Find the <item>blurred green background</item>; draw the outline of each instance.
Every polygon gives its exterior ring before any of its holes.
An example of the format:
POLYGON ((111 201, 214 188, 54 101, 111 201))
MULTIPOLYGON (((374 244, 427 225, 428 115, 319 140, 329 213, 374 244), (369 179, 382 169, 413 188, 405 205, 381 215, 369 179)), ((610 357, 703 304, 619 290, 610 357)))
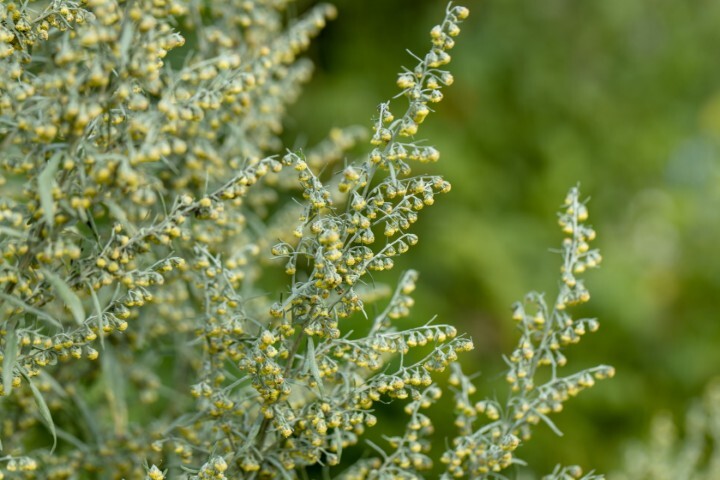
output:
MULTIPOLYGON (((566 436, 558 439, 546 426, 519 452, 537 473, 548 473, 556 463, 575 464, 609 473, 621 465, 625 441, 645 437, 653 414, 667 409, 680 419, 690 400, 700 394, 706 382, 720 372, 720 325, 716 301, 720 296, 720 151, 720 59, 720 3, 716 0, 486 0, 465 2, 472 14, 462 26, 450 67, 456 81, 419 133, 441 151, 441 161, 431 168, 451 181, 453 189, 422 216, 416 228, 421 244, 399 267, 419 269, 421 276, 414 319, 420 324, 434 315, 472 334, 477 349, 465 357, 466 371, 480 371, 478 385, 487 396, 504 393, 502 355, 517 341, 508 306, 531 289, 555 293, 559 276, 559 258, 548 250, 559 245, 561 237, 554 215, 568 188, 578 183, 590 202, 590 215, 604 259, 603 267, 586 275, 593 299, 581 313, 601 319, 601 329, 569 352, 569 371, 601 362, 616 366, 617 376, 570 401, 555 421, 566 436)), ((415 65, 405 48, 421 53, 427 50, 429 29, 443 16, 445 2, 413 0, 338 0, 339 16, 317 40, 310 54, 317 66, 315 77, 291 112, 287 127, 288 144, 310 144, 322 138, 331 126, 369 125, 377 104, 398 92, 394 83, 399 67, 415 65)), ((395 270, 383 279, 391 283, 400 272, 395 270)))

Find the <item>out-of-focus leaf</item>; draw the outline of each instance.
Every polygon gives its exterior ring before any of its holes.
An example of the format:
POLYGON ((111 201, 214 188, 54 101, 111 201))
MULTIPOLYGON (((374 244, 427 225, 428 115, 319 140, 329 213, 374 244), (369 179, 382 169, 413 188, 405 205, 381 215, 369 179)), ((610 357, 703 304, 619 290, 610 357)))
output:
POLYGON ((54 226, 54 219, 55 207, 52 195, 52 192, 58 167, 62 154, 58 150, 50 159, 43 170, 38 177, 38 183, 40 202, 42 207, 45 220, 49 226, 54 226))
POLYGON ((41 418, 50 431, 53 437, 53 446, 51 452, 54 451, 57 444, 57 435, 54 422, 48 407, 41 393, 32 381, 32 380, 25 372, 21 371, 21 374, 27 382, 31 390, 39 411, 41 418))
POLYGON ((86 318, 84 309, 81 301, 75 293, 67 284, 67 283, 54 273, 46 269, 42 269, 43 274, 47 280, 51 283, 61 298, 70 309, 75 321, 80 325, 82 325, 86 318))
POLYGON ((20 231, 4 226, 0 226, 0 234, 17 238, 25 238, 25 235, 20 231))
POLYGON ((100 338, 101 346, 104 350, 104 337, 102 328, 103 312, 97 295, 95 291, 92 286, 88 285, 89 290, 91 295, 96 315, 96 321, 98 329, 98 334, 100 338))
POLYGON ((120 368, 120 364, 112 348, 107 344, 104 354, 100 356, 102 365, 103 374, 106 386, 106 393, 115 428, 115 432, 121 435, 127 433, 128 411, 125 399, 125 383, 123 373, 120 368))
POLYGON ((18 345, 16 327, 14 323, 9 326, 9 327, 5 337, 5 347, 3 353, 3 366, 2 383, 6 397, 10 392, 12 387, 13 371, 16 363, 18 352, 18 345))
POLYGON ((319 370, 316 359, 315 352, 314 343, 311 337, 308 337, 306 357, 306 361, 311 373, 313 379, 317 382, 318 388, 321 393, 323 392, 323 382, 319 370))

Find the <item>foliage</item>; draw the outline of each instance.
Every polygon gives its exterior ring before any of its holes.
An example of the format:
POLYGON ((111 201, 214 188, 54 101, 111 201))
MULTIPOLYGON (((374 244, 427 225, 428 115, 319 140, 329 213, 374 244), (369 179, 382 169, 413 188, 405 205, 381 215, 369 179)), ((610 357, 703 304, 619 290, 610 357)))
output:
MULTIPOLYGON (((538 254, 537 245, 555 245, 555 233, 546 222, 569 185, 579 181, 585 194, 592 197, 593 224, 601 234, 597 242, 608 262, 592 275, 593 301, 582 313, 603 318, 602 331, 574 353, 575 365, 590 365, 611 359, 620 376, 583 396, 555 421, 570 440, 557 443, 549 429, 539 429, 535 440, 523 448, 524 458, 539 472, 550 471, 558 458, 548 456, 545 445, 553 444, 558 457, 609 472, 621 469, 625 439, 644 436, 655 412, 668 410, 679 417, 691 398, 698 397, 720 363, 720 329, 714 300, 720 292, 720 257, 717 253, 720 163, 718 145, 720 64, 708 46, 720 43, 720 1, 702 0, 692 3, 669 0, 547 0, 484 0, 476 5, 454 53, 453 73, 459 81, 424 129, 449 161, 437 166, 454 190, 433 208, 415 230, 421 240, 410 263, 398 262, 422 271, 415 310, 436 313, 472 335, 477 349, 461 358, 470 372, 479 368, 486 380, 502 373, 500 355, 515 343, 513 326, 505 320, 508 305, 523 291, 534 288, 552 289, 554 256, 538 254)), ((382 47, 387 37, 366 32, 391 32, 409 47, 433 13, 435 1, 368 1, 338 3, 342 15, 324 31, 316 49, 317 73, 290 114, 305 131, 338 119, 356 118, 360 107, 387 94, 382 72, 403 60, 402 52, 382 47)), ((482 394, 494 396, 492 381, 476 384, 482 394)), ((448 423, 436 425, 440 439, 453 431, 448 423)))
MULTIPOLYGON (((2 389, 4 474, 11 478, 145 478, 149 479, 302 478, 315 468, 342 478, 419 478, 432 464, 428 439, 434 431, 425 410, 442 395, 433 375, 452 365, 459 434, 442 457, 447 477, 500 478, 500 472, 521 462, 514 451, 530 437, 530 428, 561 409, 565 400, 613 373, 612 367, 598 366, 561 377, 559 370, 567 361, 561 350, 597 328, 595 319, 573 319, 565 308, 590 299, 580 275, 600 262, 600 255, 587 244, 595 237, 577 189, 570 190, 559 219, 564 232, 561 292, 551 306, 537 293, 514 308, 521 334, 517 349, 507 358, 510 391, 504 404, 488 399, 471 404, 472 385, 457 364, 458 354, 473 349, 471 340, 450 325, 431 322, 401 330, 396 321, 409 315, 418 273, 406 271, 384 307, 371 311, 383 289, 374 287, 374 273, 389 270, 419 239, 409 228, 450 184, 438 175, 411 175, 415 163, 437 162, 439 151, 414 137, 454 77, 444 68, 468 9, 449 5, 444 20, 430 31, 431 48, 396 80, 408 106, 382 103, 372 129, 370 154, 353 161, 338 162, 364 134, 356 128, 334 129, 325 141, 306 151, 283 150, 279 136, 285 110, 311 72, 308 62, 296 57, 336 11, 322 4, 295 18, 284 1, 55 1, 48 3, 10 2, 0 5, 2 67, 0 77, 2 163, 0 297, 2 304, 2 389), (409 420, 404 434, 388 438, 391 449, 353 462, 342 454, 378 421, 373 412, 381 404, 404 400, 409 420), (279 262, 285 267, 282 287, 271 281, 279 262)), ((557 468, 548 478, 581 478, 579 467, 557 468)))
POLYGON ((649 440, 643 443, 635 442, 626 449, 623 468, 613 476, 620 480, 675 479, 701 480, 718 478, 720 474, 720 382, 716 379, 709 383, 701 400, 693 403, 686 415, 683 436, 678 435, 678 429, 668 414, 659 414, 654 419, 649 440))

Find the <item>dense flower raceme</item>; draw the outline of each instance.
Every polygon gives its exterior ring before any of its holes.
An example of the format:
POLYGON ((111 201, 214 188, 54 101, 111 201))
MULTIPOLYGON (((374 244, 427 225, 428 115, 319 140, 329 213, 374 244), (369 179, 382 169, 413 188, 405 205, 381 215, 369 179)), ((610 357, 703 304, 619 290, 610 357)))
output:
MULTIPOLYGON (((474 403, 470 399, 475 387, 456 363, 449 383, 455 386, 456 414, 460 435, 453 440, 453 448, 443 454, 442 461, 448 466, 446 477, 469 476, 473 478, 495 478, 494 474, 518 462, 516 451, 521 443, 530 439, 533 425, 543 422, 557 431, 548 415, 562 411, 564 402, 581 391, 594 385, 596 380, 612 377, 615 371, 611 366, 601 365, 563 376, 560 369, 568 363, 562 349, 579 342, 585 334, 594 332, 600 327, 597 319, 574 319, 567 308, 589 301, 590 295, 581 277, 587 269, 596 268, 602 260, 597 249, 591 249, 589 244, 597 234, 586 222, 588 215, 587 207, 580 201, 578 188, 574 188, 568 193, 559 216, 559 223, 565 236, 559 251, 562 257, 560 290, 554 302, 548 304, 543 294, 533 292, 514 305, 512 318, 517 322, 521 333, 516 348, 506 359, 508 370, 505 378, 510 387, 510 392, 504 404, 496 400, 484 400, 474 403)), ((583 478, 588 480, 601 477, 591 474, 583 476, 579 466, 559 468, 547 479, 583 478)))
MULTIPOLYGON (((335 129, 318 146, 279 154, 283 113, 311 72, 309 63, 296 57, 336 10, 323 4, 296 18, 288 13, 288 1, 56 0, 49 2, 6 2, 0 5, 0 167, 0 303, 2 323, 2 474, 12 478, 179 478, 196 479, 300 477, 312 466, 334 467, 340 478, 417 478, 433 464, 428 453, 432 425, 424 410, 442 394, 431 374, 456 364, 457 353, 472 349, 472 342, 449 325, 430 323, 399 332, 394 321, 409 315, 417 273, 406 272, 378 314, 365 308, 383 296, 383 288, 371 288, 370 273, 392 269, 395 259, 419 241, 409 230, 421 211, 451 186, 437 175, 412 175, 412 162, 436 162, 439 151, 413 138, 454 77, 444 68, 468 9, 450 5, 442 22, 431 30, 431 46, 414 68, 400 73, 397 83, 408 104, 396 118, 389 102, 380 105, 367 158, 345 163, 338 178, 327 174, 365 134, 360 128, 335 129), (344 465, 342 450, 357 443, 365 428, 376 424, 375 404, 405 399, 409 421, 404 436, 389 439, 394 451, 344 465), (280 295, 266 295, 266 276, 280 261, 290 282, 280 295), (352 334, 344 323, 360 321, 367 328, 352 334), (283 201, 299 188, 303 201, 283 201)), ((539 296, 531 299, 548 321, 524 320, 520 356, 511 356, 509 378, 515 391, 499 423, 490 414, 495 404, 481 408, 495 423, 474 435, 469 428, 478 417, 460 413, 461 435, 444 457, 451 475, 474 474, 505 468, 527 428, 572 394, 610 372, 605 366, 535 387, 528 383, 538 365, 562 366, 561 346, 596 328, 596 321, 572 321, 563 306, 586 300, 587 292, 575 275, 599 262, 599 255, 586 249, 590 231, 581 227, 583 207, 574 195, 565 220, 573 229, 566 255, 565 286, 551 315, 539 296), (494 463, 486 454, 500 441, 511 457, 494 463)))

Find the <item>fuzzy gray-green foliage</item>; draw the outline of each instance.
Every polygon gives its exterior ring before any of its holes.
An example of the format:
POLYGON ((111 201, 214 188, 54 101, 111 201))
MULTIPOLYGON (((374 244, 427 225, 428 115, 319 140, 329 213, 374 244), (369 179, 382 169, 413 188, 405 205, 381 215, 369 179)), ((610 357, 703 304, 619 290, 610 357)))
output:
MULTIPOLYGON (((171 478, 204 479, 305 478, 312 467, 346 479, 419 478, 434 465, 429 451, 432 423, 425 411, 443 394, 433 375, 452 366, 459 434, 440 458, 448 477, 500 478, 501 472, 519 463, 516 451, 536 423, 545 422, 570 397, 614 371, 605 365, 562 376, 563 348, 598 327, 594 319, 573 319, 567 308, 590 299, 580 275, 601 261, 589 244, 596 234, 586 223, 587 210, 574 187, 562 207, 562 281, 558 298, 549 305, 539 293, 514 308, 520 331, 519 347, 507 357, 510 391, 505 402, 470 400, 474 388, 457 366, 458 354, 472 349, 472 341, 449 324, 421 322, 402 331, 395 322, 410 315, 417 272, 405 272, 387 301, 372 280, 419 241, 410 226, 451 186, 440 176, 412 172, 424 163, 438 161, 439 151, 416 138, 420 126, 455 79, 445 68, 467 8, 449 5, 441 22, 430 30, 430 47, 396 79, 402 99, 380 104, 365 157, 338 162, 365 134, 361 128, 332 129, 326 141, 306 151, 284 150, 279 139, 285 106, 299 94, 298 85, 309 78, 310 64, 298 56, 336 10, 320 4, 298 18, 287 13, 289 1, 107 0, 5 3, 0 6, 0 183, 0 298, 2 329, 2 474, 10 478, 171 478), (372 454, 352 463, 342 451, 359 443, 364 430, 377 424, 377 404, 404 401, 408 420, 406 431, 388 439, 389 449, 369 443, 372 454), (286 280, 269 294, 265 287, 281 265, 286 280), (535 381, 541 366, 550 369, 549 380, 535 381), (363 331, 350 331, 349 321, 364 323, 363 331)), ((586 478, 578 467, 557 468, 548 478, 586 478)))

